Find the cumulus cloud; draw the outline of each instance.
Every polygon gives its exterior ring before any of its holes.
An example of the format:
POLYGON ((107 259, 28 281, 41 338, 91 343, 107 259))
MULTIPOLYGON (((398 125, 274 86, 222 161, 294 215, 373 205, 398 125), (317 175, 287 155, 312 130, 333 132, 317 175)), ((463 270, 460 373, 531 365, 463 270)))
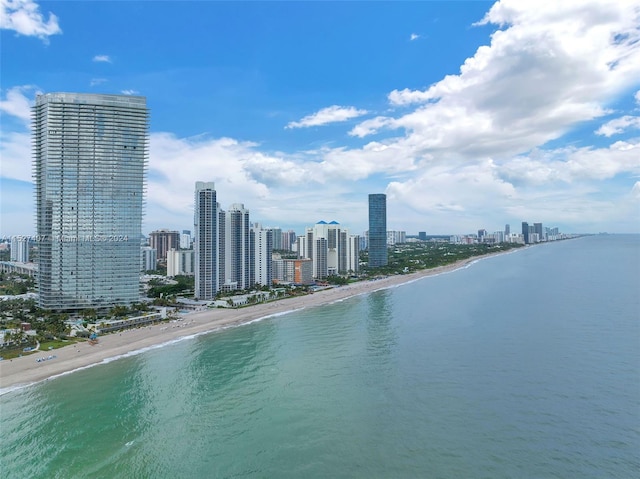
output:
MULTIPOLYGON (((362 201, 347 200, 346 196, 352 194, 355 188, 353 184, 343 180, 324 182, 330 173, 322 172, 327 168, 318 158, 319 152, 307 152, 292 154, 260 152, 258 144, 250 142, 242 142, 229 138, 211 138, 205 135, 189 138, 180 138, 170 133, 151 133, 148 192, 148 217, 170 222, 173 218, 183 222, 193 214, 193 192, 195 181, 214 181, 218 200, 224 210, 232 203, 243 203, 251 212, 252 220, 257 221, 279 223, 286 221, 288 225, 303 224, 320 217, 335 218, 346 222, 364 217, 365 213, 362 201)), ((359 195, 366 199, 366 188, 359 195)))
POLYGON ((410 41, 413 41, 421 37, 419 36, 421 35, 414 33, 412 33, 410 36, 410 41))
POLYGON ((139 93, 139 91, 131 89, 126 89, 121 91, 121 93, 124 95, 138 95, 139 93))
POLYGON ((8 90, 4 99, 0 100, 0 110, 5 114, 16 117, 26 122, 30 121, 32 101, 25 95, 26 92, 33 91, 34 87, 30 85, 26 85, 22 86, 14 87, 8 90))
POLYGON ((28 36, 34 36, 48 43, 48 36, 63 33, 58 23, 58 18, 50 12, 47 20, 40 11, 38 4, 31 0, 0 0, 0 28, 14 31, 21 35, 28 36))
MULTIPOLYGON (((624 178, 640 174, 637 140, 620 141, 603 148, 589 146, 545 149, 547 142, 559 138, 582 123, 611 113, 607 104, 637 84, 640 77, 640 5, 631 1, 621 1, 611 8, 598 2, 574 1, 544 4, 543 8, 526 2, 504 0, 496 3, 478 24, 499 26, 488 45, 482 46, 463 63, 458 74, 447 76, 423 90, 400 89, 389 92, 388 99, 394 110, 388 115, 365 120, 352 128, 349 134, 362 138, 384 131, 398 131, 398 137, 385 139, 385 144, 395 152, 395 158, 410 158, 415 171, 411 177, 390 182, 387 192, 392 199, 432 218, 447 219, 445 213, 458 224, 486 219, 514 216, 524 219, 549 214, 549 220, 578 221, 580 214, 588 216, 589 208, 603 212, 598 218, 621 218, 614 209, 615 201, 593 201, 594 193, 605 186, 619 192, 624 178), (566 195, 553 195, 549 188, 561 189, 566 195), (532 212, 540 203, 537 216, 526 216, 532 212)), ((628 115, 606 123, 596 133, 608 136, 639 127, 637 117, 628 115)), ((368 158, 365 148, 351 155, 368 158)))
MULTIPOLYGON (((563 138, 564 134, 611 113, 609 105, 630 91, 637 91, 640 75, 640 5, 624 0, 604 5, 597 1, 568 1, 539 4, 509 0, 498 1, 479 23, 496 27, 489 42, 464 61, 457 74, 448 76, 422 90, 398 89, 387 94, 392 110, 357 123, 348 134, 363 139, 384 131, 385 137, 376 137, 359 147, 340 146, 300 152, 267 152, 258 144, 226 138, 193 137, 184 139, 169 133, 151 133, 148 217, 183 222, 192 215, 194 181, 214 181, 222 207, 238 201, 246 204, 255 220, 294 224, 325 218, 335 219, 348 226, 366 228, 366 193, 387 190, 389 217, 403 229, 444 233, 471 231, 511 221, 542 221, 546 224, 570 224, 590 230, 613 230, 607 224, 619 225, 618 231, 637 231, 640 138, 629 138, 599 147, 589 146, 586 137, 573 146, 551 147, 549 141, 563 138)), ((29 148, 27 136, 2 137, 3 173, 29 179, 31 166, 24 160, 29 148)), ((288 124, 286 128, 300 128, 348 120, 367 114, 365 110, 335 105, 288 124)), ((639 127, 632 111, 619 113, 621 118, 604 123, 598 130, 601 145, 612 135, 639 127)))
POLYGON ((393 119, 379 121, 379 128, 370 119, 351 130, 359 135, 374 134, 384 128, 403 128, 408 136, 415 136, 415 146, 459 152, 469 156, 519 153, 561 136, 577 124, 609 113, 606 104, 612 97, 637 83, 640 73, 640 8, 636 2, 622 1, 612 5, 605 5, 600 2, 571 1, 546 4, 544 8, 527 2, 503 0, 496 3, 479 23, 497 25, 502 28, 492 34, 490 44, 480 48, 460 66, 460 74, 447 76, 424 90, 401 89, 390 92, 388 98, 392 106, 414 108, 410 112, 393 119))
POLYGON ((112 61, 109 55, 95 55, 93 58, 93 62, 97 62, 112 63, 112 61))
POLYGON ((10 117, 19 120, 17 128, 8 128, 4 127, 0 129, 0 156, 2 160, 2 167, 0 171, 1 177, 30 182, 32 177, 31 164, 31 141, 30 126, 32 101, 31 96, 37 92, 34 86, 25 85, 10 88, 0 102, 0 111, 4 117, 3 122, 10 117))
POLYGON ((391 128, 393 125, 395 120, 393 118, 380 116, 374 118, 366 120, 360 123, 353 128, 349 133, 349 135, 359 137, 361 138, 372 134, 384 127, 391 128))
POLYGON ((418 211, 427 212, 431 211, 458 212, 463 212, 469 209, 477 210, 498 208, 506 201, 513 201, 517 195, 514 186, 501 179, 497 173, 498 168, 491 159, 487 159, 478 164, 472 165, 430 168, 418 176, 403 182, 391 182, 386 190, 393 200, 399 200, 418 211))
POLYGON ((334 105, 322 109, 315 113, 304 117, 299 121, 290 122, 285 128, 301 128, 313 126, 318 126, 337 122, 341 122, 364 115, 368 113, 366 110, 360 110, 353 107, 346 107, 334 105))
POLYGON ((602 136, 610 137, 614 135, 620 134, 629 129, 640 129, 640 117, 625 115, 625 116, 611 120, 600 127, 595 133, 602 136))
POLYGON ((604 148, 585 147, 579 148, 569 147, 545 151, 537 151, 529 155, 517 157, 505 162, 500 169, 501 176, 511 181, 536 187, 558 183, 573 184, 593 180, 599 182, 614 178, 617 175, 625 173, 633 175, 640 175, 640 139, 630 141, 620 141, 604 148))

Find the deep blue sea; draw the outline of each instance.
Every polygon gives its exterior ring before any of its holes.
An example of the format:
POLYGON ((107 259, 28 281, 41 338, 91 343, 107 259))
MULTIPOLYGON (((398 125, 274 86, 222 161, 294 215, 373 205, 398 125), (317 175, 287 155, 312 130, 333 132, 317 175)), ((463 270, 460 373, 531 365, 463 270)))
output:
POLYGON ((640 235, 598 235, 526 248, 513 253, 482 259, 466 268, 397 287, 199 337, 98 366, 0 396, 0 477, 21 478, 636 478, 640 476, 640 235))

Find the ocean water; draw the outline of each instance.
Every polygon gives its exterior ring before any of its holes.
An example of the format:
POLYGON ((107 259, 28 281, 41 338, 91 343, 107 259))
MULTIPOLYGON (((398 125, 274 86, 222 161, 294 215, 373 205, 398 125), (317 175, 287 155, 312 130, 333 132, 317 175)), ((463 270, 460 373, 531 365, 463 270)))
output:
POLYGON ((28 387, 0 396, 0 477, 15 478, 577 478, 631 478, 640 476, 640 236, 600 235, 538 246, 481 260, 464 269, 393 288, 195 338, 28 387))

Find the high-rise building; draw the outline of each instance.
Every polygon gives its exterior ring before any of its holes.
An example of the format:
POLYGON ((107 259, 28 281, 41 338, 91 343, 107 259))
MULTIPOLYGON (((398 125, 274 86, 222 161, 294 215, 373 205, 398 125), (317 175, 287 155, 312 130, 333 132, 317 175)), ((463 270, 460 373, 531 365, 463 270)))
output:
POLYGON ((504 233, 505 237, 508 237, 510 234, 510 225, 508 224, 505 225, 504 233))
MULTIPOLYGON (((316 279, 323 279, 331 275, 346 274, 349 270, 356 271, 352 266, 358 264, 359 248, 355 248, 351 243, 353 236, 349 235, 348 231, 335 221, 328 223, 324 221, 320 221, 312 227, 306 228, 305 235, 298 237, 298 257, 312 259, 313 275, 316 279), (355 259, 350 255, 356 255, 355 259)), ((359 247, 359 236, 357 241, 359 247)))
POLYGON ((195 289, 194 293, 195 297, 201 300, 213 299, 220 287, 220 234, 219 221, 220 213, 216 198, 215 186, 213 182, 202 182, 198 181, 195 188, 194 209, 194 219, 195 289))
POLYGON ((258 226, 253 228, 253 233, 255 240, 255 252, 254 256, 255 266, 254 265, 255 276, 254 283, 263 286, 267 286, 271 287, 273 280, 273 275, 272 260, 274 231, 271 229, 265 229, 258 226))
POLYGON ((191 231, 189 230, 183 230, 181 234, 180 235, 180 249, 184 249, 186 250, 191 249, 191 231))
POLYGON ((283 246, 283 232, 281 228, 279 227, 275 227, 271 228, 266 228, 269 229, 273 232, 272 238, 273 236, 273 249, 276 250, 280 250, 284 249, 283 246))
POLYGON ((179 249, 181 240, 179 231, 173 231, 166 229, 161 229, 156 231, 151 232, 149 238, 149 243, 152 248, 156 249, 158 260, 162 261, 166 261, 167 257, 167 252, 172 249, 179 249))
POLYGON ((145 97, 72 93, 50 93, 37 95, 33 112, 33 142, 35 193, 37 216, 39 306, 45 309, 71 311, 89 308, 104 309, 120 304, 129 304, 139 300, 139 269, 144 180, 148 156, 148 132, 149 112, 145 97))
POLYGON ((143 271, 156 270, 157 266, 157 251, 149 246, 141 246, 141 261, 140 270, 143 271))
POLYGON ((387 245, 389 246, 393 246, 393 245, 406 243, 406 232, 404 231, 387 231, 387 245))
POLYGON ((388 262, 386 222, 386 194, 369 194, 369 220, 368 243, 369 267, 378 267, 387 265, 388 262))
POLYGON ((357 235, 350 235, 348 238, 348 272, 355 274, 359 273, 360 265, 359 259, 360 249, 360 237, 357 235))
POLYGON ((525 244, 529 244, 529 234, 530 230, 528 222, 522 222, 522 234, 524 238, 524 242, 525 244))
POLYGON ((21 262, 25 263, 29 261, 29 238, 26 236, 12 236, 11 241, 10 261, 15 262, 21 262))
POLYGON ((290 230, 286 232, 283 232, 283 242, 282 249, 286 250, 293 251, 296 246, 297 235, 294 230, 290 230))
POLYGON ((232 204, 226 212, 226 229, 225 233, 226 241, 226 258, 225 279, 227 283, 235 283, 238 289, 247 289, 253 286, 255 278, 254 271, 254 257, 252 245, 254 240, 250 227, 249 210, 244 208, 244 204, 232 204))
POLYGON ((423 231, 418 233, 418 239, 422 241, 426 241, 427 239, 427 237, 426 232, 423 231))
POLYGON ((544 241, 545 239, 543 227, 542 223, 534 223, 534 231, 538 236, 538 241, 544 241))
POLYGON ((174 277, 180 275, 194 275, 194 266, 195 258, 193 250, 178 250, 172 249, 167 252, 167 270, 166 277, 174 277))

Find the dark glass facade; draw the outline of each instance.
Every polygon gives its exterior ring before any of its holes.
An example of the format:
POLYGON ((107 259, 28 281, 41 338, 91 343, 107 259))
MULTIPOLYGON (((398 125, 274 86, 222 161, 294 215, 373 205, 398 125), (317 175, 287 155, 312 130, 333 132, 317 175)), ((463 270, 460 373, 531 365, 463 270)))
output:
POLYGON ((386 194, 369 194, 369 242, 368 246, 369 262, 369 267, 378 267, 387 265, 388 261, 387 245, 386 208, 386 194))

